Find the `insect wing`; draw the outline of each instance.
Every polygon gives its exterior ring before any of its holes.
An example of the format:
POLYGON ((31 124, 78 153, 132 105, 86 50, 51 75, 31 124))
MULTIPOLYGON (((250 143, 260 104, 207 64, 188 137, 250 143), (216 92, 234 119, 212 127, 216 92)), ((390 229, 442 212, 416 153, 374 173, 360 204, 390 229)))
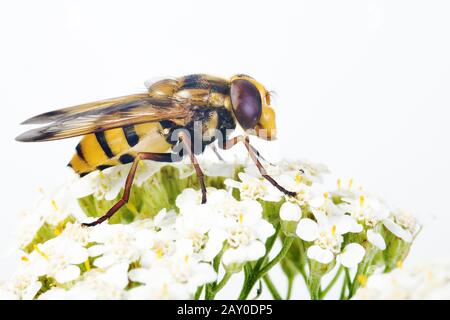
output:
POLYGON ((16 140, 25 142, 57 140, 111 129, 127 125, 159 121, 164 120, 189 118, 190 114, 187 104, 182 101, 169 98, 158 98, 150 97, 146 93, 117 98, 82 105, 49 112, 32 118, 23 123, 51 123, 43 127, 30 130, 17 137, 16 140))

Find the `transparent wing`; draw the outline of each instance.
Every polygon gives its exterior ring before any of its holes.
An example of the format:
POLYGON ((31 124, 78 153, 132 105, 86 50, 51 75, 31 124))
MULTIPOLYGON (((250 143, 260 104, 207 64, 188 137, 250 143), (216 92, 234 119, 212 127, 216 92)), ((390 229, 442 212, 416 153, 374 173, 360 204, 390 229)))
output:
POLYGON ((24 124, 39 124, 50 123, 43 127, 30 130, 17 137, 16 140, 25 142, 57 140, 102 131, 127 125, 174 119, 190 119, 190 112, 187 104, 182 101, 169 98, 159 98, 151 97, 147 94, 136 94, 127 96, 100 101, 48 112, 31 118, 24 122, 24 124))

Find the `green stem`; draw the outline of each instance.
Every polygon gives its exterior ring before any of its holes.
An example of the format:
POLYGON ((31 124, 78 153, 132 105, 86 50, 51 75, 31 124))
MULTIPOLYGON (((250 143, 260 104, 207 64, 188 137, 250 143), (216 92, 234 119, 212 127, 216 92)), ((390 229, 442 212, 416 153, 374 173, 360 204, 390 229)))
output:
POLYGON ((361 285, 361 281, 360 277, 366 278, 369 271, 369 268, 375 256, 378 251, 379 250, 373 247, 370 250, 366 251, 366 255, 363 261, 359 264, 351 286, 349 289, 349 294, 347 299, 351 299, 354 296, 361 285))
POLYGON ((341 290, 340 296, 340 300, 345 300, 346 291, 348 284, 348 279, 346 275, 345 275, 341 290))
POLYGON ((216 294, 225 286, 233 274, 234 273, 228 272, 227 272, 218 284, 212 286, 209 291, 206 292, 205 299, 208 300, 212 300, 214 299, 216 294))
POLYGON ((294 239, 293 237, 285 238, 285 241, 281 250, 275 258, 267 264, 260 270, 253 269, 253 274, 246 285, 245 284, 239 296, 238 300, 245 300, 248 296, 254 285, 258 280, 258 279, 262 277, 273 267, 281 261, 284 257, 293 243, 294 239))
POLYGON ((310 277, 308 280, 308 290, 309 288, 310 296, 311 300, 320 300, 321 280, 321 276, 310 276, 310 277))
POLYGON ((323 299, 329 291, 334 285, 339 278, 339 277, 343 270, 343 268, 341 265, 335 275, 326 288, 322 291, 320 295, 320 299, 323 299))
POLYGON ((272 296, 275 300, 282 300, 282 298, 275 286, 271 280, 268 274, 267 274, 263 276, 263 279, 272 296))
POLYGON ((198 287, 194 296, 194 300, 199 300, 204 287, 205 286, 201 286, 199 287, 198 287))
POLYGON ((307 277, 308 278, 303 265, 294 264, 295 267, 299 272, 302 276, 306 284, 307 281, 307 277))
MULTIPOLYGON (((211 296, 213 298, 215 294, 214 289, 217 285, 217 279, 214 283, 206 284, 205 287, 205 298, 206 300, 210 300, 211 296)), ((222 249, 216 257, 214 258, 213 263, 213 267, 217 275, 219 270, 220 266, 221 259, 223 255, 223 254, 227 248, 227 245, 225 244, 222 249)))
POLYGON ((227 283, 233 274, 234 273, 228 272, 227 272, 222 279, 214 288, 214 294, 215 294, 221 290, 227 283))
POLYGON ((293 236, 288 238, 286 238, 282 248, 278 255, 258 272, 259 276, 258 278, 264 276, 268 271, 282 260, 289 250, 294 240, 293 236))
POLYGON ((259 270, 264 262, 267 258, 274 245, 277 238, 280 232, 281 228, 281 224, 279 223, 276 228, 276 230, 273 236, 268 239, 266 245, 266 252, 264 256, 258 260, 253 269, 254 270, 259 270))
POLYGON ((216 273, 218 272, 220 265, 221 260, 223 255, 227 248, 227 245, 225 244, 222 249, 216 257, 214 258, 213 263, 213 267, 216 273))
POLYGON ((244 271, 245 277, 243 286, 241 291, 241 295, 244 291, 249 285, 249 284, 253 279, 253 270, 258 271, 261 266, 267 258, 278 236, 281 229, 281 224, 279 223, 276 228, 276 230, 273 236, 268 239, 265 246, 266 247, 266 251, 264 256, 258 260, 254 267, 252 266, 250 262, 249 262, 244 265, 244 271))
POLYGON ((341 293, 341 301, 342 300, 348 300, 349 298, 349 297, 345 295, 346 288, 347 289, 349 290, 349 296, 350 294, 350 293, 352 285, 352 281, 350 275, 349 269, 347 268, 345 268, 345 279, 343 289, 341 293), (344 293, 344 294, 343 296, 342 293, 344 293))
POLYGON ((286 298, 286 300, 290 300, 291 298, 293 286, 294 281, 295 277, 294 276, 290 276, 289 278, 288 276, 288 288, 286 298))

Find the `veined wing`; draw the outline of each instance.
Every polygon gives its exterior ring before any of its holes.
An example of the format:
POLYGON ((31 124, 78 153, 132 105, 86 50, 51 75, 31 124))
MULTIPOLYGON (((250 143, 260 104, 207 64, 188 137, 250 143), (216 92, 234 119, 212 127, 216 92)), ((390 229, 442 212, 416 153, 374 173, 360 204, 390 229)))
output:
POLYGON ((92 102, 61 109, 55 110, 38 115, 28 119, 20 124, 44 124, 57 121, 66 117, 72 116, 88 111, 105 109, 114 105, 120 104, 124 104, 140 99, 144 99, 148 97, 148 93, 144 93, 140 94, 136 94, 119 97, 92 102))
POLYGON ((43 127, 30 130, 17 137, 16 140, 25 142, 57 140, 106 130, 128 125, 174 119, 189 119, 191 113, 186 103, 169 98, 159 98, 149 97, 148 94, 137 94, 133 95, 90 103, 45 113, 32 118, 24 122, 25 124, 34 123, 51 123, 43 127))

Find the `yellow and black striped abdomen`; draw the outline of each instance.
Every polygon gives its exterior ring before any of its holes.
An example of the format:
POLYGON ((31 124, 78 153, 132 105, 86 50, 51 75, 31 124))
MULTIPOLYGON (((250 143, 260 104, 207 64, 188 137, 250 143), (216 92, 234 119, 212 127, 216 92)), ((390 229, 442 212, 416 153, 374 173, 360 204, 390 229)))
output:
POLYGON ((132 162, 137 152, 167 152, 171 147, 162 134, 162 127, 159 122, 131 125, 119 128, 111 129, 106 131, 89 134, 84 136, 76 148, 76 152, 69 164, 78 175, 83 176, 95 170, 102 170, 109 167, 121 164, 132 162))

